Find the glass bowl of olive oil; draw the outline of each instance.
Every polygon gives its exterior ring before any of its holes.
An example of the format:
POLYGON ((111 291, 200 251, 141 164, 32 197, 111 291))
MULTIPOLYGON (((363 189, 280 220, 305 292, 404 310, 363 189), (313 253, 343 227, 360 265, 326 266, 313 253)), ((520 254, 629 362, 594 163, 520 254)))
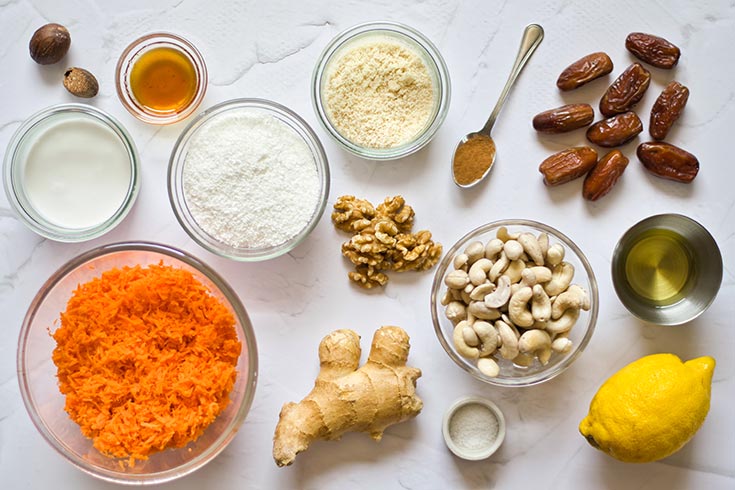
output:
POLYGON ((632 227, 622 236, 613 253, 612 268, 613 283, 617 294, 624 306, 633 314, 644 321, 661 325, 679 325, 692 320, 705 311, 714 300, 721 285, 723 265, 720 251, 713 237, 702 225, 688 217, 676 214, 663 214, 647 218, 632 227))

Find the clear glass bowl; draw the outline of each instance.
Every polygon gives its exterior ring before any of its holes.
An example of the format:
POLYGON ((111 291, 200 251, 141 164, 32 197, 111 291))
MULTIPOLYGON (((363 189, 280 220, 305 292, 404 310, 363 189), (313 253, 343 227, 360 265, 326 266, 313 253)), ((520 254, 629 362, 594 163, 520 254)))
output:
POLYGON ((91 105, 71 103, 52 106, 35 113, 21 125, 12 137, 5 153, 3 174, 5 191, 11 205, 20 217, 23 223, 36 233, 47 238, 62 242, 80 242, 98 237, 111 230, 121 222, 133 206, 140 187, 140 164, 137 150, 131 137, 121 123, 105 112, 91 105), (47 219, 35 209, 24 185, 25 162, 37 136, 52 125, 62 121, 75 119, 99 123, 114 132, 128 154, 130 167, 130 180, 126 194, 115 211, 106 219, 94 225, 80 228, 64 227, 47 219))
POLYGON ((552 227, 531 220, 502 220, 483 225, 471 231, 464 236, 447 251, 436 271, 431 291, 431 311, 435 332, 442 346, 453 361, 464 370, 481 381, 497 386, 528 386, 544 382, 558 375, 568 368, 586 347, 593 333, 597 318, 599 301, 597 283, 592 269, 586 257, 571 239, 552 227), (454 269, 453 260, 469 243, 480 240, 485 244, 496 236, 497 231, 502 226, 506 227, 510 233, 529 232, 535 235, 544 232, 548 234, 550 244, 561 243, 565 249, 564 260, 574 266, 575 272, 572 283, 580 285, 588 291, 591 304, 589 311, 581 311, 578 319, 568 336, 574 345, 569 352, 562 354, 555 352, 545 367, 536 359, 531 366, 525 367, 517 365, 511 361, 497 357, 500 373, 497 377, 488 377, 477 369, 476 362, 462 357, 456 350, 453 340, 454 325, 445 316, 444 308, 440 302, 447 288, 444 283, 445 276, 454 269))
POLYGON ((252 326, 244 307, 230 286, 208 266, 185 252, 164 245, 142 242, 130 242, 106 245, 84 253, 63 266, 48 279, 32 301, 22 325, 18 344, 17 367, 20 391, 27 410, 35 426, 52 447, 79 469, 102 480, 127 484, 156 484, 176 479, 192 472, 209 462, 227 446, 244 420, 252 402, 256 386, 257 372, 257 348, 252 326), (58 328, 59 317, 77 286, 99 276, 105 271, 115 267, 156 264, 161 263, 189 271, 217 298, 230 310, 235 318, 237 335, 242 344, 242 350, 237 365, 238 375, 227 407, 197 440, 182 448, 165 450, 151 455, 148 460, 138 461, 132 468, 98 452, 64 410, 65 397, 59 392, 56 367, 51 359, 56 343, 49 333, 58 328))
POLYGON ((432 42, 419 32, 403 24, 382 21, 359 24, 342 32, 330 42, 320 56, 312 76, 312 101, 319 120, 326 131, 345 149, 358 156, 373 160, 392 160, 404 157, 417 151, 430 142, 442 124, 447 114, 450 101, 450 80, 448 71, 442 56, 432 42), (323 91, 327 80, 326 75, 333 60, 350 44, 376 34, 393 37, 414 48, 427 66, 435 88, 434 95, 435 99, 434 110, 425 127, 410 141, 395 147, 383 149, 365 147, 354 143, 342 135, 331 122, 326 110, 323 91))
POLYGON ((205 96, 208 80, 207 70, 203 57, 193 44, 181 37, 170 33, 162 32, 148 34, 132 42, 123 52, 117 64, 115 77, 117 93, 123 105, 133 116, 146 123, 158 125, 164 125, 176 123, 190 116, 198 107, 205 96), (161 111, 156 111, 141 104, 137 101, 130 86, 130 73, 133 66, 140 57, 147 52, 158 48, 168 48, 173 49, 184 55, 195 69, 197 82, 195 94, 189 104, 179 110, 161 111))
POLYGON ((316 226, 325 209, 330 187, 330 175, 327 157, 319 140, 307 123, 295 113, 283 106, 274 102, 262 99, 234 99, 211 107, 192 120, 179 137, 173 149, 168 170, 168 189, 170 202, 177 219, 189 236, 200 245, 211 252, 230 259, 241 261, 261 261, 285 254, 301 243, 316 226), (284 123, 302 138, 312 154, 320 182, 319 198, 315 205, 309 221, 301 231, 283 243, 273 246, 254 248, 234 247, 210 235, 198 224, 187 205, 184 189, 183 175, 190 142, 199 129, 209 121, 226 112, 243 108, 252 109, 274 117, 284 123))

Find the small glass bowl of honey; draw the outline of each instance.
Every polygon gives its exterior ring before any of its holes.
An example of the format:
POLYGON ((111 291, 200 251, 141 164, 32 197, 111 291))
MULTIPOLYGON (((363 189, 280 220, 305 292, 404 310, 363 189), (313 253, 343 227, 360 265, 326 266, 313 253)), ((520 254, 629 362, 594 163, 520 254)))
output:
POLYGON ((193 44, 177 35, 166 33, 152 33, 137 39, 124 50, 118 62, 116 70, 116 81, 118 96, 127 110, 137 118, 147 123, 161 125, 176 123, 191 115, 199 105, 204 97, 207 85, 207 71, 203 57, 193 44))

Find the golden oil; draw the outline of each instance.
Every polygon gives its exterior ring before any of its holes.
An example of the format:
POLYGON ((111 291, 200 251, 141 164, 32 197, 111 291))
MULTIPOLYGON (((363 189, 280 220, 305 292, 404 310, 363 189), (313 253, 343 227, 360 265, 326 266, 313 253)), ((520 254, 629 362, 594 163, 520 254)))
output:
POLYGON ((692 256, 686 241, 680 234, 670 230, 661 228, 648 230, 641 234, 631 247, 625 259, 624 271, 626 279, 631 290, 641 298, 657 306, 667 306, 675 303, 684 298, 688 291, 688 286, 694 274, 694 264, 692 256))
POLYGON ((186 108, 195 98, 198 86, 198 79, 195 65, 186 54, 176 49, 165 47, 158 47, 145 52, 135 61, 131 69, 129 80, 131 92, 136 101, 146 109, 158 112, 177 112, 186 108))

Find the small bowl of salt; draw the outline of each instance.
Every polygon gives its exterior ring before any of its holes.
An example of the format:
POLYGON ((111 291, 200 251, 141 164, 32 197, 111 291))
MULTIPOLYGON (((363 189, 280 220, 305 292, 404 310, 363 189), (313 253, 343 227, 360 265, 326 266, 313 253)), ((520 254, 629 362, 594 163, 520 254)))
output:
POLYGON ((461 398, 451 405, 444 416, 442 429, 445 442, 450 451, 459 457, 468 460, 480 460, 488 458, 499 448, 504 439, 506 430, 504 416, 496 404, 484 398, 472 396, 461 398))

